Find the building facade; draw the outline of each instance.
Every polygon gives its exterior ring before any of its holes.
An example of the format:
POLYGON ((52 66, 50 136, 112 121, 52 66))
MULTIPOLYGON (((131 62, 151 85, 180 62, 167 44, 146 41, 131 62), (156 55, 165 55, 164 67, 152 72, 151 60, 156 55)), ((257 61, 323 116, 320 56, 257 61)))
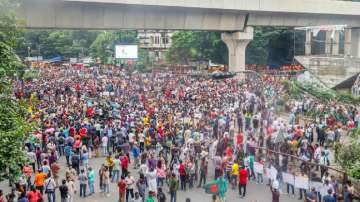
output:
POLYGON ((171 37, 173 33, 172 31, 164 30, 139 30, 138 33, 139 44, 139 48, 146 49, 146 51, 148 51, 150 58, 154 60, 154 62, 163 62, 165 61, 166 53, 171 46, 171 37))

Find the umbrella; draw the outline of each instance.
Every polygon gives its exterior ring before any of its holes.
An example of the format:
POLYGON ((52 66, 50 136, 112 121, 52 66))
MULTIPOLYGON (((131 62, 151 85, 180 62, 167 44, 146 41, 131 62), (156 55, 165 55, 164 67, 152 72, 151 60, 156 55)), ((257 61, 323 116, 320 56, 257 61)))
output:
POLYGON ((85 128, 81 128, 79 131, 81 137, 82 137, 86 136, 87 132, 87 129, 85 128))
POLYGON ((53 128, 49 128, 44 131, 46 133, 52 133, 56 130, 53 128))

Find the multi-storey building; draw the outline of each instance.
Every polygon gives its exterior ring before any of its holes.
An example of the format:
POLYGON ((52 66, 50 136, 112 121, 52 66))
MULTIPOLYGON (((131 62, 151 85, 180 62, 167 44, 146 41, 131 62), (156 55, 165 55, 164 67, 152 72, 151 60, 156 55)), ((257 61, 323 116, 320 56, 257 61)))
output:
POLYGON ((160 62, 165 60, 166 53, 171 46, 171 37, 173 32, 165 30, 139 30, 138 32, 139 46, 140 48, 147 49, 151 58, 153 58, 155 62, 160 62))

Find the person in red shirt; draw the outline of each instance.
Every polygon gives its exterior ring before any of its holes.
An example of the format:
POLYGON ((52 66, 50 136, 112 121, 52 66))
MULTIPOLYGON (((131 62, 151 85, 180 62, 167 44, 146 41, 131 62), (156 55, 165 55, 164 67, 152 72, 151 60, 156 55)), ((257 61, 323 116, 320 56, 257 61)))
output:
POLYGON ((119 202, 125 202, 125 196, 127 187, 127 183, 124 176, 121 176, 121 178, 119 182, 118 181, 119 195, 119 202))
POLYGON ((35 186, 31 186, 31 191, 29 191, 27 195, 29 202, 38 202, 38 200, 42 198, 42 196, 40 192, 36 190, 35 186))
POLYGON ((228 157, 232 157, 233 153, 233 150, 231 146, 228 146, 226 149, 226 156, 228 157))
POLYGON ((237 145, 239 145, 243 143, 243 134, 242 133, 238 133, 236 137, 236 141, 237 145))
POLYGON ((239 192, 240 196, 245 197, 246 193, 246 187, 248 180, 248 172, 246 168, 244 167, 246 166, 242 166, 239 172, 239 192), (243 189, 243 193, 242 191, 243 189))
POLYGON ((129 160, 127 156, 128 155, 123 155, 123 157, 121 158, 122 174, 122 175, 127 176, 128 168, 129 160))
POLYGON ((186 177, 185 164, 181 161, 180 160, 179 172, 180 176, 180 180, 181 190, 184 190, 185 192, 186 188, 186 177))

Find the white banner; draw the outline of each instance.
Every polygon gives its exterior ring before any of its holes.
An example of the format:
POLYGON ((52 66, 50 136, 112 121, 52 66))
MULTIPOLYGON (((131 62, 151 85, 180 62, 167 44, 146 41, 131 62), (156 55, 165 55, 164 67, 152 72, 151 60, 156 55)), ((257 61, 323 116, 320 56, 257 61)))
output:
POLYGON ((277 171, 275 167, 271 166, 270 169, 270 178, 271 180, 275 180, 277 177, 277 171))
POLYGON ((321 192, 323 187, 323 183, 321 182, 315 182, 311 181, 310 183, 310 187, 314 187, 315 188, 317 192, 321 192))
POLYGON ((307 190, 309 189, 309 179, 305 177, 301 176, 295 176, 295 188, 301 188, 307 190))
POLYGON ((258 162, 254 162, 254 172, 256 173, 263 174, 264 172, 264 165, 258 162))
POLYGON ((287 173, 283 172, 282 174, 283 182, 288 184, 293 185, 295 184, 295 179, 294 175, 287 173))

